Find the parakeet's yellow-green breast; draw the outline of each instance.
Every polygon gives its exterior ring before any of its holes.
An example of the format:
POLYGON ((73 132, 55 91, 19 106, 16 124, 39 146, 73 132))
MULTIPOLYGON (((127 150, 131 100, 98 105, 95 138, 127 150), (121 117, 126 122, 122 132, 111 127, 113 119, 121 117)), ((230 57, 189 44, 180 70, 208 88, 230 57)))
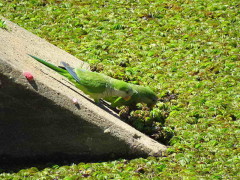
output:
POLYGON ((64 67, 65 68, 61 68, 47 62, 41 59, 34 56, 30 55, 31 57, 62 75, 66 77, 78 88, 91 97, 97 102, 102 98, 115 97, 121 97, 125 99, 125 100, 129 100, 131 97, 133 93, 131 86, 127 83, 123 81, 115 79, 100 73, 88 71, 83 69, 74 68, 70 67, 67 63, 63 62, 62 63, 64 67))
POLYGON ((148 87, 141 86, 139 85, 129 84, 133 90, 134 92, 130 100, 129 101, 125 101, 124 99, 117 97, 108 97, 104 99, 112 104, 111 105, 111 106, 115 107, 124 106, 122 105, 128 106, 135 107, 137 103, 142 103, 147 104, 147 106, 152 108, 156 103, 157 103, 158 99, 157 95, 148 87))

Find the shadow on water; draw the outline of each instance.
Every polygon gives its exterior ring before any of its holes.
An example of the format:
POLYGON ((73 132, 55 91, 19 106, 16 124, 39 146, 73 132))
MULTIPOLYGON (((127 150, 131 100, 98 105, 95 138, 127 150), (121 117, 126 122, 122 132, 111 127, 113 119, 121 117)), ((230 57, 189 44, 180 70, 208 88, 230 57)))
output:
POLYGON ((64 154, 65 153, 56 153, 49 156, 41 156, 31 157, 19 158, 15 158, 8 156, 1 156, 0 159, 0 173, 16 173, 23 169, 27 169, 32 167, 36 167, 38 170, 42 170, 46 168, 51 168, 56 165, 59 166, 69 166, 74 164, 85 163, 92 163, 107 162, 119 159, 119 160, 123 158, 127 160, 130 160, 138 157, 124 155, 112 156, 112 157, 108 155, 96 157, 90 157, 86 155, 85 157, 81 156, 64 154))

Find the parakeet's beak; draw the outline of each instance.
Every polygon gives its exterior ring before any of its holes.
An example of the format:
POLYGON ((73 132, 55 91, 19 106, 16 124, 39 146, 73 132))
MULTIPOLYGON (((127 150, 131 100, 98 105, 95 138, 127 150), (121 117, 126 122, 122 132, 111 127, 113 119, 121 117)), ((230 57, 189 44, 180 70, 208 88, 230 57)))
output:
POLYGON ((127 101, 131 99, 131 96, 127 96, 123 98, 126 102, 127 101))

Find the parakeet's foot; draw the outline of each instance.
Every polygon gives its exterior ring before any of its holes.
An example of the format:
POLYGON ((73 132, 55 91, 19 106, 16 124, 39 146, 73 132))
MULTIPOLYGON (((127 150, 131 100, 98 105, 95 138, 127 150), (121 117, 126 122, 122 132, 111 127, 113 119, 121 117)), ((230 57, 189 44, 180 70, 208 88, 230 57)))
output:
POLYGON ((101 99, 100 100, 101 104, 105 106, 109 109, 110 109, 115 112, 118 113, 120 112, 118 109, 108 102, 101 99))
POLYGON ((100 99, 94 99, 95 104, 99 106, 101 105, 101 103, 100 99))

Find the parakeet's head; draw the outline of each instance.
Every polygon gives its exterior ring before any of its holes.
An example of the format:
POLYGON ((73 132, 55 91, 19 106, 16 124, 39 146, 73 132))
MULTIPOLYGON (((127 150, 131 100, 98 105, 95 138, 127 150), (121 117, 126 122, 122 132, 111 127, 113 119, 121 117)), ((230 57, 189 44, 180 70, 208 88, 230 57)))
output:
POLYGON ((151 108, 157 103, 158 99, 157 95, 148 87, 138 86, 139 85, 135 85, 134 84, 133 89, 137 91, 137 95, 140 103, 141 102, 147 104, 147 106, 151 108))
POLYGON ((158 100, 158 97, 154 94, 149 94, 148 98, 146 100, 147 102, 145 103, 149 106, 147 107, 153 108, 154 104, 155 106, 158 100))
POLYGON ((114 85, 115 92, 116 92, 115 96, 119 96, 123 98, 124 100, 128 101, 131 97, 133 95, 134 91, 129 84, 123 81, 117 81, 114 85))

